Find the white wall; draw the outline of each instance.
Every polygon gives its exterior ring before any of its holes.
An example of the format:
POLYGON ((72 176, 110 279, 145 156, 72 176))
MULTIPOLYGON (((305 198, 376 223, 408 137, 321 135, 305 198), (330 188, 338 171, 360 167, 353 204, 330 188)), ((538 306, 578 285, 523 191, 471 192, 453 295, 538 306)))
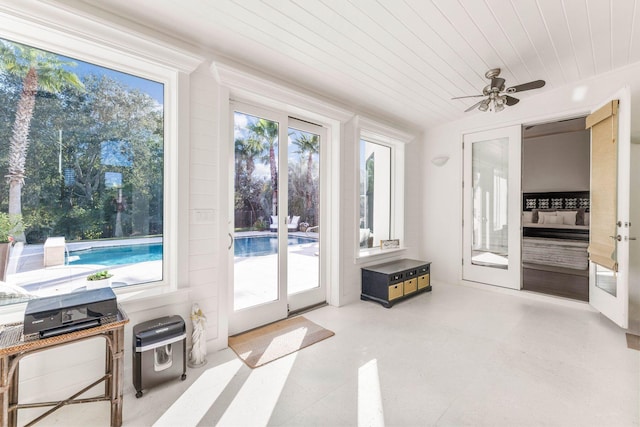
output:
MULTIPOLYGON (((634 106, 640 98, 640 64, 629 67, 596 78, 557 88, 538 94, 532 92, 521 97, 520 103, 500 113, 472 111, 467 118, 430 129, 425 134, 423 142, 423 173, 422 208, 424 229, 420 255, 432 261, 432 278, 437 282, 459 283, 461 279, 462 231, 462 134, 516 124, 532 124, 585 115, 602 104, 624 85, 630 85, 632 96, 632 135, 637 135, 638 111, 634 106), (442 167, 433 166, 429 160, 443 154, 449 155, 452 159, 442 167), (578 93, 584 93, 583 99, 575 99, 578 93)), ((636 272, 631 278, 630 285, 634 294, 640 284, 639 270, 632 265, 632 270, 636 272)), ((640 262, 636 256, 633 261, 640 262)), ((631 244, 638 245, 638 241, 631 244)))

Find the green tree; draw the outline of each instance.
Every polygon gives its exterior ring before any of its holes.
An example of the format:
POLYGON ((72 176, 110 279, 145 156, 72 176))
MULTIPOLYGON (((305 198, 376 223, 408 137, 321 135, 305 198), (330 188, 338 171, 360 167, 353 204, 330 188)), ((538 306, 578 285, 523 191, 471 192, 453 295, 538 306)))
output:
POLYGON ((242 209, 247 205, 252 213, 252 221, 259 217, 260 203, 259 199, 260 195, 259 187, 263 184, 256 186, 253 175, 255 168, 255 158, 263 154, 265 150, 263 139, 253 135, 247 138, 236 138, 235 143, 236 171, 235 175, 236 187, 236 207, 242 209))
MULTIPOLYGON (((55 94, 67 87, 72 87, 79 90, 85 89, 78 76, 64 68, 76 65, 71 61, 65 61, 53 54, 23 45, 6 41, 0 41, 0 70, 4 73, 15 75, 22 79, 22 89, 17 105, 10 143, 9 161, 7 179, 9 183, 9 205, 8 210, 10 215, 22 215, 22 203, 21 199, 25 176, 25 166, 29 143, 29 132, 38 90, 55 94)), ((24 233, 20 236, 15 236, 20 240, 24 240, 24 233)))
POLYGON ((305 132, 292 132, 293 137, 292 142, 298 149, 297 153, 304 157, 305 155, 307 158, 306 185, 305 192, 305 196, 307 215, 313 210, 313 196, 315 192, 314 182, 312 173, 313 169, 314 158, 319 152, 320 144, 318 135, 305 132))

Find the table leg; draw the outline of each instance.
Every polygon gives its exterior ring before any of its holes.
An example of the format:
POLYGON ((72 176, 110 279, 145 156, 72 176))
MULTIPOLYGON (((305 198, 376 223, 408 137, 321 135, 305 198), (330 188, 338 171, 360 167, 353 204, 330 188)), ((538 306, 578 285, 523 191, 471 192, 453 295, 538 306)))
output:
POLYGON ((112 427, 120 427, 122 423, 123 397, 124 355, 124 326, 113 331, 112 339, 112 358, 113 356, 112 365, 111 398, 111 423, 112 427))
POLYGON ((0 423, 2 427, 8 427, 8 419, 9 397, 9 356, 3 356, 0 360, 0 403, 2 412, 1 414, 1 423, 0 423))
MULTIPOLYGON (((15 368, 12 376, 9 380, 8 389, 8 401, 9 407, 13 406, 18 404, 19 378, 19 362, 15 361, 16 355, 8 357, 8 361, 9 359, 8 367, 11 368, 11 366, 15 364, 15 368)), ((15 427, 17 425, 18 417, 18 413, 17 409, 12 411, 8 414, 8 418, 9 426, 15 427)))

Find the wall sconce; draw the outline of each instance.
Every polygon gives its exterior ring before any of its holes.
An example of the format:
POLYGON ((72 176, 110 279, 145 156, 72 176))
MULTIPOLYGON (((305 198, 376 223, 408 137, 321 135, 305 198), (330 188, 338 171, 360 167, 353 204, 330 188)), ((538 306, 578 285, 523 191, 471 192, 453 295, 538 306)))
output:
POLYGON ((439 156, 432 158, 431 162, 436 166, 440 167, 447 163, 448 159, 449 161, 449 156, 443 155, 444 156, 439 156))

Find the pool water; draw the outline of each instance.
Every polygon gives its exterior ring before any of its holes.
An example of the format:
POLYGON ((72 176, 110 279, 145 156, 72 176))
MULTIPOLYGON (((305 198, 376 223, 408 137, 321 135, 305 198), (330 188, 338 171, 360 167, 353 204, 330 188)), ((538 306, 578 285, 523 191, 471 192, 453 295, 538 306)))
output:
MULTIPOLYGON (((162 243, 153 243, 149 244, 139 244, 97 247, 81 250, 69 251, 68 264, 74 265, 95 264, 107 266, 112 266, 162 260, 163 250, 162 243)), ((234 255, 240 257, 262 256, 277 253, 277 236, 238 237, 234 239, 234 255)), ((301 237, 288 237, 288 245, 297 245, 315 243, 317 239, 301 237)))
MULTIPOLYGON (((277 247, 278 241, 277 236, 242 237, 236 237, 234 240, 234 255, 238 257, 263 256, 277 253, 277 247)), ((288 237, 288 246, 304 244, 315 243, 318 241, 312 238, 298 237, 288 237)))
POLYGON ((98 264, 108 266, 122 265, 142 262, 162 260, 163 248, 161 243, 153 243, 151 244, 140 244, 116 246, 95 247, 90 249, 71 251, 69 252, 68 263, 72 265, 91 264, 98 264))

